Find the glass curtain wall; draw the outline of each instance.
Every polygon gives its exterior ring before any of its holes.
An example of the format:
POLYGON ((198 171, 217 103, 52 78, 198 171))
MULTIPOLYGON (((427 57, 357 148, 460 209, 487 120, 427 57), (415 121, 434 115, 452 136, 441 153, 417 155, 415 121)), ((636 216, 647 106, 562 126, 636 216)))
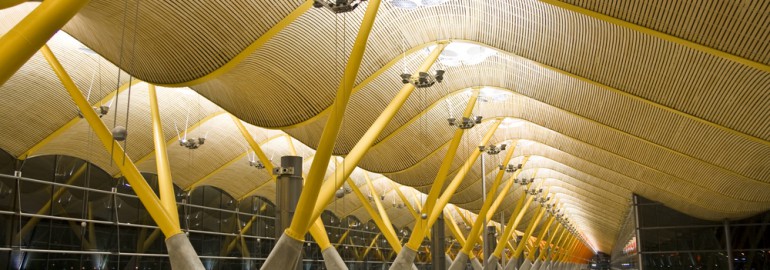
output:
MULTIPOLYGON (((116 178, 85 161, 67 156, 44 156, 31 158, 22 163, 0 150, 0 269, 170 269, 163 236, 124 178, 116 178), (21 173, 21 178, 14 175, 17 168, 21 173)), ((216 187, 204 186, 190 191, 184 191, 175 186, 181 224, 207 269, 258 269, 274 245, 274 225, 275 207, 268 199, 255 196, 239 202, 216 187)), ((363 222, 351 216, 340 218, 327 211, 322 215, 329 237, 351 269, 380 269, 396 256, 372 221, 363 222)), ((321 252, 309 236, 304 256, 306 269, 323 269, 321 252)), ((157 191, 157 177, 152 174, 144 174, 149 184, 157 191)), ((425 263, 429 258, 424 257, 418 264, 421 268, 429 267, 425 263)))
MULTIPOLYGON (((770 222, 770 212, 740 220, 712 221, 695 218, 669 208, 658 202, 652 201, 636 195, 636 202, 634 206, 638 214, 638 231, 639 247, 629 248, 633 241, 618 241, 613 252, 613 269, 674 270, 688 270, 692 269, 711 270, 741 270, 770 269, 770 235, 767 231, 767 227, 770 222), (630 250, 637 249, 641 254, 641 268, 622 268, 627 264, 634 265, 633 256, 629 257, 622 252, 626 249, 630 250)), ((625 226, 619 237, 627 240, 629 235, 634 236, 625 226)), ((628 219, 633 220, 634 207, 628 219)))

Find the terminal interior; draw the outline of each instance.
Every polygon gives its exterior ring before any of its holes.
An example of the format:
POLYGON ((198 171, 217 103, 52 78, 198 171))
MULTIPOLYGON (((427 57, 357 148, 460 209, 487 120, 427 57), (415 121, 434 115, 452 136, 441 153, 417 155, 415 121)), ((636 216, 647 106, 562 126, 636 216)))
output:
POLYGON ((555 0, 293 0, 172 1, 160 0, 0 0, 0 269, 464 269, 557 270, 561 269, 734 270, 770 269, 770 38, 770 1, 683 1, 661 0, 597 1, 555 0))

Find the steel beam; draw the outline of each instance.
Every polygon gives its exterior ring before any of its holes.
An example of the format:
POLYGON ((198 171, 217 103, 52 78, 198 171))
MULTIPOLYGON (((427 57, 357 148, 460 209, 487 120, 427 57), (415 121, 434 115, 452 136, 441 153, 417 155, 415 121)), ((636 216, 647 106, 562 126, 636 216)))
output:
MULTIPOLYGON (((343 165, 336 168, 333 176, 336 180, 329 180, 324 182, 321 189, 313 211, 313 216, 319 216, 325 208, 333 199, 335 191, 341 187, 344 182, 351 174, 365 154, 371 147, 382 132, 395 116, 414 90, 415 86, 411 84, 405 84, 378 117, 352 149, 348 153, 343 161, 343 165)), ((446 45, 440 43, 422 63, 416 72, 427 72, 441 54, 446 45)))
POLYGON ((322 132, 316 152, 316 156, 311 165, 303 191, 300 196, 297 208, 290 227, 283 233, 297 241, 304 241, 304 236, 311 224, 321 213, 313 215, 314 210, 324 178, 336 141, 350 96, 351 91, 356 79, 370 33, 380 4, 380 0, 371 0, 369 2, 343 74, 332 109, 322 132))
POLYGON ((155 157, 159 191, 160 202, 175 224, 179 224, 179 220, 176 199, 169 160, 165 142, 165 138, 161 121, 160 113, 155 85, 150 84, 148 89, 149 93, 150 115, 151 113, 153 141, 155 148, 155 157))
POLYGON ((112 151, 111 159, 120 160, 124 158, 126 162, 118 162, 112 163, 117 166, 155 222, 161 229, 167 238, 182 233, 178 222, 174 224, 174 220, 161 204, 159 199, 131 160, 126 155, 120 144, 113 140, 112 133, 93 110, 86 99, 56 58, 48 46, 43 45, 41 51, 46 59, 62 82, 64 86, 99 139, 103 144, 106 151, 112 151))
POLYGON ((499 186, 506 171, 505 167, 509 162, 512 157, 515 150, 515 145, 508 150, 507 151, 506 155, 502 162, 503 168, 498 170, 498 172, 489 191, 486 195, 489 198, 495 198, 494 200, 486 200, 483 204, 469 234, 471 236, 463 247, 461 251, 467 255, 469 255, 476 242, 477 237, 474 237, 480 234, 488 219, 487 215, 493 203, 499 198, 503 198, 507 194, 507 190, 504 190, 495 197, 495 194, 499 186))
MULTIPOLYGON (((0 36, 0 63, 0 87, 9 79, 39 50, 44 47, 47 41, 57 32, 89 2, 89 0, 58 0, 56 1, 44 1, 17 24, 2 36, 0 36)), ((89 103, 88 110, 92 110, 89 103)))

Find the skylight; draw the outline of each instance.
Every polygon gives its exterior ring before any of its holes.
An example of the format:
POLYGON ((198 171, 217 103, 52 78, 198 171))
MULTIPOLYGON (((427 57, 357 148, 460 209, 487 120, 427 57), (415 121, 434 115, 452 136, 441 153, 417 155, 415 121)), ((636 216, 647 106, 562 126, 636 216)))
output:
POLYGON ((419 7, 423 7, 439 5, 443 3, 449 1, 447 0, 389 0, 390 4, 396 7, 404 9, 415 9, 419 7))
POLYGON ((476 65, 484 61, 497 53, 495 50, 476 44, 463 42, 451 42, 444 50, 439 58, 440 63, 446 66, 454 67, 464 65, 476 65))

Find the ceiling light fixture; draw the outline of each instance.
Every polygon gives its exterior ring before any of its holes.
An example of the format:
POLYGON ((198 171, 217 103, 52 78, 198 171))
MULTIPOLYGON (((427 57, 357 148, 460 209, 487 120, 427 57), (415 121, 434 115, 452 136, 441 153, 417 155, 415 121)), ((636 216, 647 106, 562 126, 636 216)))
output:
POLYGON ((355 9, 362 3, 367 0, 314 0, 313 6, 317 8, 326 8, 337 14, 342 13, 353 11, 355 9))
POLYGON ((417 88, 426 88, 432 86, 436 83, 440 83, 443 81, 445 70, 436 70, 435 75, 425 72, 419 72, 417 76, 413 76, 412 74, 404 73, 400 75, 403 84, 407 84, 411 83, 417 88))

